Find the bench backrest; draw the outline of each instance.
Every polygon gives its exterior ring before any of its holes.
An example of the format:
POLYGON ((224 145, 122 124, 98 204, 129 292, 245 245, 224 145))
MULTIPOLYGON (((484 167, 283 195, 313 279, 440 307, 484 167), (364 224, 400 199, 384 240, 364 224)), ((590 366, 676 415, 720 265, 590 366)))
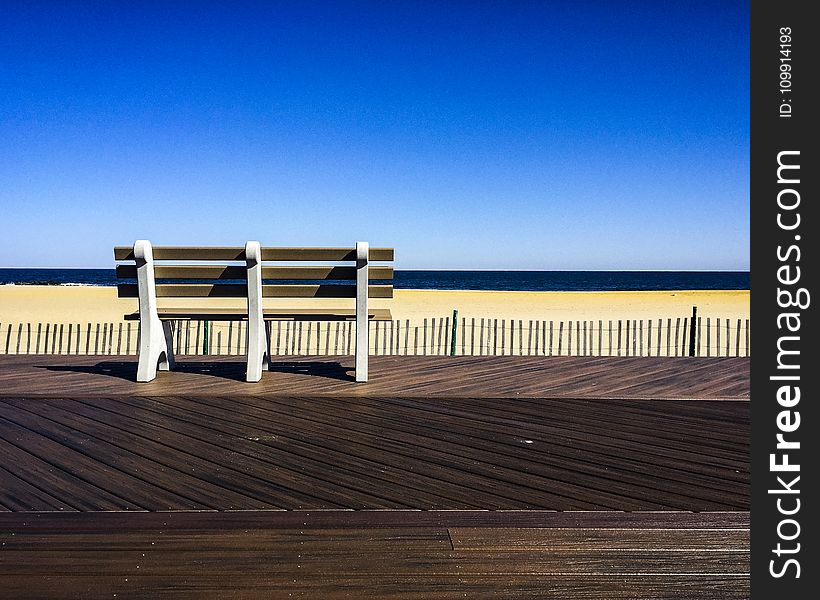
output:
MULTIPOLYGON (((139 243, 132 247, 114 247, 114 259, 119 262, 127 261, 132 264, 117 264, 118 296, 122 298, 139 298, 139 286, 134 282, 122 282, 138 279, 138 267, 148 261, 154 264, 151 284, 157 297, 170 298, 217 297, 224 298, 248 298, 247 276, 250 265, 244 247, 194 247, 148 246, 148 258, 144 246, 138 247, 139 243), (207 264, 179 264, 194 261, 207 264), (175 280, 156 284, 155 280, 175 280)), ((262 297, 321 298, 356 298, 357 260, 357 248, 287 248, 261 247, 262 297), (352 263, 352 265, 339 264, 299 265, 265 265, 264 262, 352 263)), ((386 265, 373 266, 372 262, 393 262, 395 251, 391 248, 368 248, 368 279, 388 283, 368 284, 368 296, 372 298, 391 298, 393 294, 393 267, 386 265)))

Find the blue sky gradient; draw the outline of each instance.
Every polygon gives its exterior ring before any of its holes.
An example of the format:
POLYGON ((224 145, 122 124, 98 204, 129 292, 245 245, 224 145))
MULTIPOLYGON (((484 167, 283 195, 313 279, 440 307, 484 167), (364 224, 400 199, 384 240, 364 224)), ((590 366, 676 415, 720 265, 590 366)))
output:
POLYGON ((747 2, 418 2, 179 3, 3 3, 0 12, 0 267, 110 267, 112 246, 145 237, 157 244, 236 245, 258 238, 264 245, 348 245, 358 239, 396 247, 398 269, 749 269, 749 18, 747 2))

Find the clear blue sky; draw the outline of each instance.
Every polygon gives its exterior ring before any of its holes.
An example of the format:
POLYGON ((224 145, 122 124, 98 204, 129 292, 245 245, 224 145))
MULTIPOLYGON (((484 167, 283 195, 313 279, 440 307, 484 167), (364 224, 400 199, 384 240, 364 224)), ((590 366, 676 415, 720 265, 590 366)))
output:
POLYGON ((633 269, 747 269, 749 264, 749 2, 460 2, 192 2, 169 7, 170 2, 2 2, 0 12, 0 267, 111 267, 111 246, 147 237, 156 244, 237 245, 256 238, 266 245, 347 245, 358 239, 396 247, 398 268, 633 269))

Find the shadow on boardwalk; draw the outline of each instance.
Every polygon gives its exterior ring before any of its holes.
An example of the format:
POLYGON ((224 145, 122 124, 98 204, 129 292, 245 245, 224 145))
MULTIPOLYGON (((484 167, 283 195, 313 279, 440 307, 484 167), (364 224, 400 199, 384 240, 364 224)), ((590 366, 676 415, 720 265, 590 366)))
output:
MULTIPOLYGON (((269 373, 284 373, 314 377, 320 377, 351 382, 355 381, 352 368, 343 367, 339 362, 327 361, 276 361, 270 366, 269 373)), ((137 361, 130 361, 104 361, 88 365, 39 365, 35 367, 53 372, 74 373, 109 376, 136 383, 137 361)), ((174 373, 196 375, 205 375, 233 381, 245 382, 246 363, 233 360, 207 361, 186 361, 177 362, 174 373)))

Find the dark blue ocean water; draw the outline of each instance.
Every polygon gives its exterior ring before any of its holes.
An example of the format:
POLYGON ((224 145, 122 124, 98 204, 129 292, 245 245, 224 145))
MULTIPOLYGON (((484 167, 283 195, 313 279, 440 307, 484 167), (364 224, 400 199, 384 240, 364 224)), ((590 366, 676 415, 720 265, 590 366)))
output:
MULTIPOLYGON (((749 272, 613 271, 439 271, 399 270, 395 272, 394 284, 396 288, 415 289, 534 291, 595 291, 686 290, 717 289, 747 290, 750 284, 749 272)), ((113 286, 116 282, 113 269, 0 269, 0 284, 94 285, 113 286)))

